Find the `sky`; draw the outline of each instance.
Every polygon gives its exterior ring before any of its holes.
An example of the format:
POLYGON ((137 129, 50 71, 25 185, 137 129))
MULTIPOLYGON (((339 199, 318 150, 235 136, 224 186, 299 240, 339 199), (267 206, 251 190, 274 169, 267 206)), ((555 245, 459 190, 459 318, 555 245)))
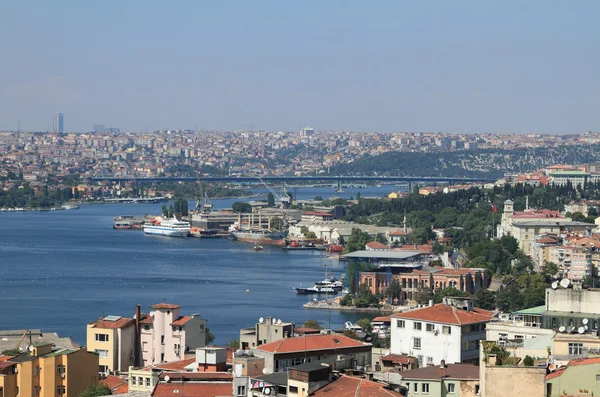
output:
POLYGON ((19 119, 22 131, 51 131, 53 113, 63 112, 66 131, 90 131, 95 123, 120 128, 124 131, 171 129, 231 130, 241 129, 297 131, 303 126, 336 131, 420 131, 456 133, 574 133, 600 130, 600 37, 597 26, 600 4, 597 0, 579 1, 466 1, 366 1, 337 0, 269 1, 138 1, 132 0, 80 1, 0 1, 0 130, 16 130, 19 119))

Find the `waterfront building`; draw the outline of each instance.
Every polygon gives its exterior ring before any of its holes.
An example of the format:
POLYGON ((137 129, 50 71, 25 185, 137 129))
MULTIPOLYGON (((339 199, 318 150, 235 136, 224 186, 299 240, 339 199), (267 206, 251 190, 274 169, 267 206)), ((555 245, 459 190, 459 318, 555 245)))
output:
POLYGON ((58 112, 54 114, 53 123, 53 132, 56 133, 63 133, 64 131, 64 118, 63 114, 64 113, 58 112))
POLYGON ((180 310, 181 306, 167 303, 153 304, 151 314, 141 314, 140 319, 140 341, 142 365, 155 365, 160 363, 183 360, 186 352, 193 352, 195 349, 206 345, 206 320, 195 314, 181 317, 180 310))
POLYGON ((254 348, 261 345, 266 344, 282 339, 292 337, 294 336, 294 328, 295 326, 293 322, 283 322, 279 319, 268 317, 266 319, 262 318, 251 328, 244 328, 240 330, 240 345, 241 349, 245 349, 254 348))
POLYGON ((473 306, 473 298, 452 298, 446 297, 444 302, 436 305, 392 315, 391 340, 391 354, 406 355, 416 357, 420 367, 427 365, 432 365, 443 360, 447 363, 470 363, 477 364, 479 360, 479 340, 485 339, 485 326, 493 319, 493 313, 473 306))
POLYGON ((309 336, 298 338, 288 338, 259 346, 253 349, 254 355, 265 359, 264 368, 269 372, 285 372, 289 368, 304 363, 313 363, 317 362, 331 365, 334 370, 353 369, 357 366, 369 365, 371 358, 371 344, 362 342, 342 335, 325 334, 309 336))
POLYGON ((134 364, 135 352, 136 332, 134 319, 117 316, 106 316, 95 321, 87 325, 87 347, 89 350, 97 353, 99 357, 99 366, 97 369, 101 375, 107 375, 113 372, 124 372, 134 364))
POLYGON ((37 396, 42 397, 53 397, 57 396, 76 397, 85 390, 88 386, 96 384, 98 380, 98 355, 87 351, 86 347, 77 349, 54 349, 50 343, 39 343, 31 346, 30 352, 14 356, 3 357, 0 361, 0 396, 5 397, 37 396))
POLYGON ((474 397, 479 396, 479 367, 472 364, 445 364, 444 360, 440 365, 402 371, 401 392, 404 397, 414 397, 422 395, 426 395, 432 397, 444 397, 448 396, 459 397, 474 397))

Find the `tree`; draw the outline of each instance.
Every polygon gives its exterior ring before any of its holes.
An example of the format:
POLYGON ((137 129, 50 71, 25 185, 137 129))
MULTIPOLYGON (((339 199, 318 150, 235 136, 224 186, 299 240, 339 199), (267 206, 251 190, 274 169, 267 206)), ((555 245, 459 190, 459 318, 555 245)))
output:
POLYGON ((534 360, 531 356, 527 355, 526 356, 523 361, 523 365, 527 367, 531 367, 534 366, 534 360))
POLYGON ((523 308, 524 298, 517 283, 516 282, 512 282, 504 288, 497 292, 496 299, 496 303, 499 310, 506 313, 510 313, 519 310, 523 308))
POLYGON ((112 391, 111 390, 106 384, 100 383, 99 384, 91 385, 87 387, 84 391, 79 394, 79 397, 96 397, 101 396, 112 395, 112 391))
POLYGON ((187 216, 188 214, 188 201, 182 198, 179 198, 175 200, 174 205, 174 213, 179 216, 187 216))
POLYGON ((362 328, 362 330, 368 333, 372 333, 372 329, 371 320, 367 318, 362 318, 364 319, 360 319, 355 323, 362 328))
POLYGON ((550 279, 555 276, 558 272, 559 269, 557 264, 553 262, 549 262, 547 260, 541 270, 541 273, 547 278, 545 279, 550 279))
POLYGON ((384 234, 380 233, 379 232, 376 236, 376 241, 382 244, 388 245, 387 244, 389 243, 388 240, 384 234))
POLYGON ((308 239, 316 239, 317 237, 315 233, 311 231, 310 231, 306 233, 305 237, 308 239))
POLYGON ((212 345, 215 339, 215 335, 211 333, 210 329, 207 327, 205 327, 205 342, 207 346, 212 345))
POLYGON ((267 207, 273 207, 275 206, 275 202, 273 193, 271 192, 269 192, 267 196, 267 207))
POLYGON ((302 327, 306 328, 317 329, 319 330, 324 328, 319 325, 318 321, 314 319, 309 319, 311 320, 306 320, 302 325, 302 327))
POLYGON ((323 201, 323 197, 321 196, 317 196, 313 199, 316 201, 323 201))
POLYGON ((233 348, 238 349, 240 348, 240 340, 238 339, 233 339, 229 342, 228 346, 233 348))
POLYGON ((429 240, 430 236, 430 229, 423 227, 419 228, 416 228, 411 231, 407 236, 407 241, 412 244, 427 244, 429 240))
POLYGON ((274 217, 270 219, 270 227, 272 230, 281 231, 282 231, 284 227, 284 223, 282 219, 279 217, 274 217))
POLYGON ((432 253, 437 254, 435 255, 440 255, 444 252, 444 248, 439 242, 435 241, 433 244, 432 249, 432 253))
POLYGON ((352 306, 353 302, 353 300, 352 295, 348 293, 349 294, 346 294, 341 298, 340 303, 341 306, 352 306))
POLYGON ((445 297, 466 297, 471 296, 467 292, 461 291, 454 287, 447 287, 445 288, 438 288, 435 292, 433 296, 433 301, 435 304, 442 303, 445 297))
POLYGON ((233 212, 244 213, 251 213, 252 211, 252 207, 249 203, 241 202, 236 202, 232 204, 232 208, 233 212))
POLYGON ((496 309, 496 297, 494 292, 486 289, 480 289, 475 293, 474 298, 475 298, 474 303, 475 306, 486 310, 492 310, 496 309))
POLYGON ((391 283, 386 292, 386 294, 390 302, 394 303, 395 300, 399 303, 400 303, 402 299, 402 291, 400 283, 397 279, 396 279, 391 282, 391 283))
POLYGON ((361 196, 361 194, 362 193, 358 192, 356 194, 356 200, 360 200, 361 196))
POLYGON ((375 307, 379 306, 379 300, 372 292, 367 284, 365 283, 359 285, 357 292, 356 298, 354 302, 356 307, 364 308, 369 307, 375 307))
POLYGON ((344 249, 344 253, 349 253, 360 250, 364 250, 366 244, 370 241, 370 237, 368 233, 364 232, 357 228, 353 228, 350 237, 349 237, 344 249))
POLYGON ((427 304, 428 304, 429 300, 433 298, 433 296, 430 291, 428 287, 420 287, 414 295, 414 299, 417 303, 422 305, 427 304))

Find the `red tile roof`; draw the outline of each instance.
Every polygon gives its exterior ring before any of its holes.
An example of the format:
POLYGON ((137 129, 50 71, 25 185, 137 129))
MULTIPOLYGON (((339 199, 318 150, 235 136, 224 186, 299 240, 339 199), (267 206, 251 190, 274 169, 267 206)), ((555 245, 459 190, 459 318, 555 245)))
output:
POLYGON ((147 314, 142 313, 140 317, 140 324, 152 324, 153 322, 153 317, 147 314))
POLYGON ((185 380, 208 381, 225 381, 232 380, 234 376, 230 373, 224 372, 164 372, 159 375, 159 379, 164 379, 166 375, 169 376, 170 380, 176 381, 181 379, 185 380))
POLYGON ((111 321, 100 318, 96 321, 89 324, 94 326, 95 328, 108 329, 121 329, 136 325, 134 319, 128 318, 121 318, 116 321, 111 321))
POLYGON ((302 327, 293 328, 295 333, 304 334, 320 334, 320 330, 313 328, 302 327))
POLYGON ((181 371, 187 366, 195 362, 195 358, 189 358, 191 359, 186 359, 172 362, 158 365, 157 364, 156 368, 166 370, 170 370, 181 371))
POLYGON ((562 374, 566 369, 567 368, 560 368, 562 369, 555 370, 555 371, 548 374, 545 379, 547 380, 555 378, 561 376, 562 374))
POLYGON ((171 323, 171 325, 179 326, 181 325, 185 325, 188 321, 192 319, 192 316, 181 316, 171 323))
POLYGON ((391 322, 391 316, 379 316, 374 318, 370 321, 375 322, 391 322))
POLYGON ((588 359, 581 358, 583 359, 578 359, 569 361, 568 366, 568 367, 584 365, 599 364, 600 362, 600 358, 586 358, 588 359))
POLYGON ((164 303, 160 303, 152 306, 150 307, 153 309, 176 309, 181 307, 180 305, 164 303))
POLYGON ((175 396, 180 397, 203 397, 226 396, 230 396, 232 393, 232 383, 228 382, 224 383, 218 382, 178 383, 168 382, 170 383, 161 383, 157 384, 151 395, 154 397, 171 397, 175 396))
POLYGON ((257 350, 274 353, 287 353, 307 351, 312 351, 338 349, 361 347, 370 346, 370 345, 342 335, 311 335, 297 338, 287 338, 260 346, 256 348, 257 350), (337 344, 334 340, 340 341, 337 344))
POLYGON ((415 362, 415 358, 410 356, 405 355, 393 354, 389 354, 380 358, 383 361, 391 361, 391 362, 400 364, 404 365, 408 365, 415 362))
POLYGON ((493 313, 476 307, 473 311, 467 311, 459 309, 453 306, 442 303, 433 306, 409 311, 393 315, 394 318, 400 318, 426 321, 445 324, 460 325, 490 321, 493 316, 493 313))
POLYGON ((382 250, 386 249, 390 249, 387 245, 377 242, 370 242, 366 244, 366 246, 372 249, 382 250))
POLYGON ((398 230, 396 231, 392 231, 388 233, 388 235, 393 236, 403 236, 407 234, 407 233, 403 231, 398 230))
POLYGON ((113 393, 111 394, 123 394, 128 393, 128 379, 119 377, 114 375, 109 375, 100 381, 104 384, 110 388, 113 393))
POLYGON ((386 397, 393 396, 400 397, 401 395, 390 390, 385 389, 382 384, 370 381, 364 379, 351 377, 343 375, 337 379, 318 390, 311 396, 316 397, 328 397, 332 396, 339 397, 377 397, 382 396, 386 397))

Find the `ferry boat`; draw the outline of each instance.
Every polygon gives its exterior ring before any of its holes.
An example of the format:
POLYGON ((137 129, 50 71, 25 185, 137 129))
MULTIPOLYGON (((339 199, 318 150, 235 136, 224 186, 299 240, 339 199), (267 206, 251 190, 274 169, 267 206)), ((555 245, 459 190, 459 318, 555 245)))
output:
POLYGON ((189 222, 180 221, 175 218, 165 220, 160 220, 154 219, 148 224, 144 224, 143 231, 147 234, 162 235, 172 237, 187 237, 190 232, 190 226, 189 222))
POLYGON ((125 221, 115 221, 115 222, 113 225, 113 229, 133 229, 133 226, 131 222, 125 221))

